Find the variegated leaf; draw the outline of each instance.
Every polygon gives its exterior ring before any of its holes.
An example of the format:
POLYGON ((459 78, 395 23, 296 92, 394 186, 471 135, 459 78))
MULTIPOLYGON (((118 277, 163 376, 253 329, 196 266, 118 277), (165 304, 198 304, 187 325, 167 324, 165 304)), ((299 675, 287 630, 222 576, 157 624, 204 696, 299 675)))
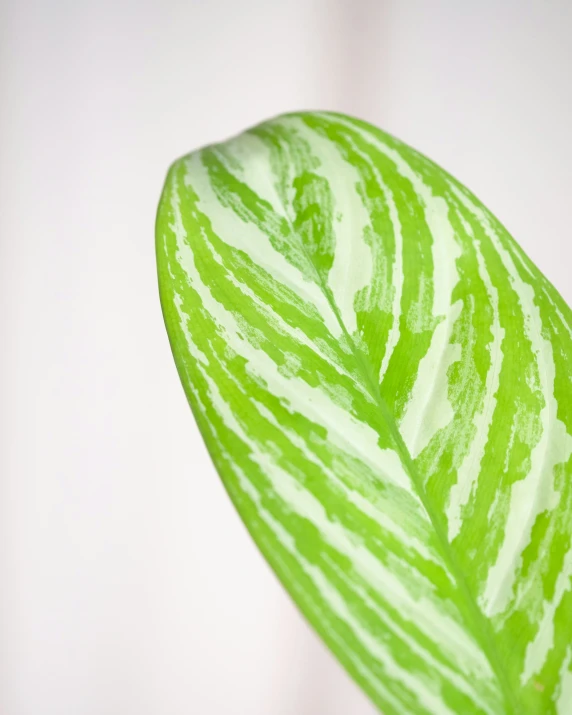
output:
POLYGON ((175 360, 191 407, 224 485, 255 540, 292 597, 348 671, 386 715, 530 714, 572 714, 572 369, 572 314, 559 295, 492 215, 466 188, 418 152, 366 123, 342 115, 318 112, 286 115, 260 125, 227 142, 189 154, 172 165, 160 204, 157 225, 157 251, 162 305, 175 360))

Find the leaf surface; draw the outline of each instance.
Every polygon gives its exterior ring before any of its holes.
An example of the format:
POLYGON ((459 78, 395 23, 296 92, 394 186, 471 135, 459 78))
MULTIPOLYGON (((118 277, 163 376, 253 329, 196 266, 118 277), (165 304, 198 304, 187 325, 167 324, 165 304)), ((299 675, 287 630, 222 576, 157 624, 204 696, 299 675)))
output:
POLYGON ((171 166, 159 207, 157 222, 157 255, 162 306, 175 361, 192 410, 225 487, 253 537, 293 599, 352 676, 386 715, 455 715, 461 714, 568 715, 572 714, 572 314, 562 299, 490 212, 464 186, 418 152, 367 123, 343 115, 318 112, 283 115, 228 141, 187 155, 171 166))

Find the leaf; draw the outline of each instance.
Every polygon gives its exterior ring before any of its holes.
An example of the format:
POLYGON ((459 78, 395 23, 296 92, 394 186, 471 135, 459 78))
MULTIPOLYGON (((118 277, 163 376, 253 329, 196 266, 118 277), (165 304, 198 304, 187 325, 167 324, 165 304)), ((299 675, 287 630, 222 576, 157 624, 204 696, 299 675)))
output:
POLYGON ((368 124, 336 113, 285 114, 228 141, 187 155, 171 166, 157 216, 157 253, 161 299, 170 341, 183 386, 218 472, 249 531, 293 599, 352 676, 386 715, 528 714, 572 714, 572 369, 572 314, 562 299, 489 211, 466 188, 418 152, 368 124))

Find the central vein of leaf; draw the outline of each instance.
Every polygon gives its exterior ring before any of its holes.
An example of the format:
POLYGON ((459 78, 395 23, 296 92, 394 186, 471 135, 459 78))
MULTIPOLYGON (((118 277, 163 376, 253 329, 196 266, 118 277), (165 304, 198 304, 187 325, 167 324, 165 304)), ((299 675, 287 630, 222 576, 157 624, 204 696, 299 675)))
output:
POLYGON ((464 614, 467 626, 481 647, 497 677, 506 704, 506 715, 523 715, 524 711, 510 683, 497 650, 490 622, 483 614, 475 600, 454 552, 446 536, 446 530, 439 515, 429 499, 418 471, 396 423, 381 393, 380 387, 363 352, 349 333, 341 317, 340 312, 330 289, 325 282, 303 240, 292 226, 292 234, 298 237, 305 255, 315 274, 315 281, 327 299, 339 325, 351 349, 359 372, 369 388, 371 396, 375 401, 396 445, 398 453, 407 472, 430 519, 438 539, 443 557, 450 569, 466 607, 464 614))

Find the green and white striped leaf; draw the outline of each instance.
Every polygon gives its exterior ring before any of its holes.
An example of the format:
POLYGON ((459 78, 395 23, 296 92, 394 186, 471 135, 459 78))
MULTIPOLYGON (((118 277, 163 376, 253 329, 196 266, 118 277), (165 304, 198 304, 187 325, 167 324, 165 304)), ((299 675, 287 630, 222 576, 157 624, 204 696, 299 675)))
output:
POLYGON ((157 254, 162 307, 177 367, 194 415, 224 484, 253 537, 293 599, 352 676, 386 715, 572 714, 572 314, 559 295, 487 209, 464 186, 415 150, 362 121, 334 113, 285 114, 228 141, 187 155, 171 166, 157 215, 157 254))

